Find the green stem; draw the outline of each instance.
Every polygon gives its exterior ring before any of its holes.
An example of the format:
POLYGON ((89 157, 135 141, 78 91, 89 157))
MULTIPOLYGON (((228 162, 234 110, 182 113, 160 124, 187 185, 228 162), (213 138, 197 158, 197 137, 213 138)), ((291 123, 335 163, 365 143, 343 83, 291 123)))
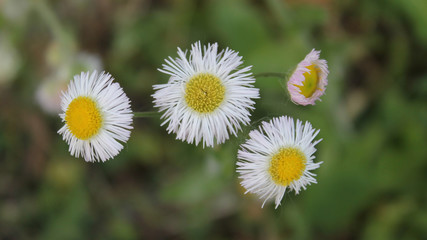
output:
POLYGON ((260 73, 254 74, 254 77, 275 77, 283 79, 286 78, 286 74, 282 73, 275 73, 271 72, 267 72, 265 73, 260 73))
POLYGON ((64 29, 59 20, 52 10, 48 5, 45 0, 36 0, 38 1, 34 1, 34 5, 35 9, 48 27, 52 31, 52 35, 57 39, 60 44, 62 44, 62 47, 66 49, 74 48, 74 40, 72 35, 64 29))
POLYGON ((160 116, 160 113, 156 112, 135 112, 133 113, 135 118, 143 118, 152 117, 156 117, 160 116))

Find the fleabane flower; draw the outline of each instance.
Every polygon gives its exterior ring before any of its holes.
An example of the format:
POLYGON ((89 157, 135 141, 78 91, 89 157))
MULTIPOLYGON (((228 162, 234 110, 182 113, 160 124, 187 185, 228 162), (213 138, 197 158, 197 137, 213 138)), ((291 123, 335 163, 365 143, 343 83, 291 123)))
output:
POLYGON ((254 109, 254 99, 259 98, 259 90, 253 87, 255 79, 250 71, 252 66, 240 68, 243 62, 238 53, 228 48, 219 52, 217 43, 203 46, 198 42, 192 45, 189 58, 187 58, 187 53, 178 48, 178 58, 174 59, 170 57, 159 71, 170 75, 168 83, 153 86, 155 91, 153 95, 155 107, 159 108, 159 112, 164 112, 162 116, 165 120, 161 125, 168 124, 167 131, 176 133, 176 138, 197 145, 202 142, 203 146, 213 147, 215 143, 220 144, 229 138, 230 133, 236 135, 241 128, 241 124, 247 125, 250 121, 250 110, 254 109))
POLYGON ((322 162, 314 163, 315 156, 313 155, 316 150, 315 145, 322 140, 313 141, 319 131, 312 128, 311 124, 307 122, 303 125, 301 121, 297 120, 295 125, 294 120, 290 117, 283 116, 278 118, 274 118, 269 122, 263 122, 258 131, 254 130, 249 133, 249 138, 245 143, 241 145, 238 153, 237 170, 242 180, 241 184, 248 192, 256 194, 263 200, 262 208, 265 202, 271 198, 275 199, 276 208, 279 206, 286 190, 293 190, 298 194, 301 189, 306 189, 306 186, 317 182, 315 178, 316 174, 309 172, 318 168, 322 162))
POLYGON ((320 50, 319 52, 314 49, 305 57, 305 59, 298 64, 295 70, 292 74, 287 83, 287 87, 291 97, 291 99, 294 103, 302 105, 315 105, 315 101, 320 99, 320 98, 324 93, 326 89, 328 82, 327 78, 329 73, 327 63, 327 61, 323 59, 319 59, 320 50))
POLYGON ((59 115, 65 124, 58 132, 69 145, 70 154, 76 157, 82 157, 88 162, 102 161, 103 162, 114 157, 119 153, 123 146, 119 141, 126 143, 130 136, 130 132, 133 116, 130 106, 130 101, 118 83, 113 83, 113 79, 111 75, 103 72, 99 75, 95 70, 92 74, 83 72, 79 75, 75 75, 73 80, 69 83, 67 91, 62 93, 61 102, 61 108, 63 112, 59 115))

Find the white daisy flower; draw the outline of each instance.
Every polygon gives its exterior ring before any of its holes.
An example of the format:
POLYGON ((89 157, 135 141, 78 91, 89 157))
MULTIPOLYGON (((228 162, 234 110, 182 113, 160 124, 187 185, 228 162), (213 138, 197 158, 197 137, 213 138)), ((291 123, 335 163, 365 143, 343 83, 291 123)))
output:
POLYGON ((66 92, 62 92, 61 106, 63 113, 59 114, 62 120, 65 124, 58 132, 69 145, 70 154, 76 157, 82 156, 86 162, 105 161, 117 155, 123 147, 119 141, 126 143, 130 136, 130 132, 133 116, 130 106, 130 101, 118 83, 113 83, 113 79, 111 75, 103 72, 98 75, 96 71, 91 74, 89 72, 74 76, 74 81, 71 81, 66 92))
POLYGON ((238 152, 237 172, 239 173, 242 180, 241 185, 249 192, 257 194, 263 201, 262 208, 265 202, 271 198, 275 198, 276 209, 281 201, 287 189, 293 190, 298 194, 301 188, 306 189, 306 186, 318 181, 313 177, 317 175, 310 171, 318 168, 322 162, 314 163, 315 145, 322 140, 313 141, 319 131, 312 128, 311 124, 307 122, 303 125, 301 121, 297 120, 296 125, 291 117, 283 117, 274 118, 269 122, 262 122, 262 126, 258 130, 254 130, 249 133, 249 139, 243 144, 238 152))
POLYGON ((168 133, 176 133, 177 139, 198 145, 202 141, 203 146, 213 147, 215 143, 220 144, 229 138, 229 133, 236 135, 241 128, 241 124, 247 125, 250 121, 250 110, 254 109, 254 99, 259 98, 259 90, 253 87, 255 79, 250 71, 252 66, 239 68, 243 62, 238 53, 228 48, 219 52, 217 43, 207 45, 202 48, 200 42, 193 44, 188 60, 187 53, 178 48, 178 59, 166 59, 162 69, 158 70, 171 76, 168 83, 153 86, 155 93, 153 94, 155 107, 158 107, 160 112, 164 112, 162 118, 166 120, 161 124, 169 124, 167 128, 168 133))
POLYGON ((297 104, 304 105, 314 105, 317 100, 321 101, 320 97, 324 94, 328 82, 327 78, 329 73, 327 61, 323 59, 319 59, 320 52, 313 49, 305 58, 304 60, 300 62, 295 70, 292 74, 287 84, 288 90, 290 94, 292 101, 297 104))

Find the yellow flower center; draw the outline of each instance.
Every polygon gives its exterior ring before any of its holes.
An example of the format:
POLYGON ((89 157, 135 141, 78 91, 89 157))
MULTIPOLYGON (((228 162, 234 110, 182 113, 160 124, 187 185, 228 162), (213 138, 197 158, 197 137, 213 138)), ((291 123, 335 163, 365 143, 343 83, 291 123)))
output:
POLYGON ((306 166, 306 158, 302 151, 298 149, 291 147, 286 148, 281 148, 278 153, 273 156, 270 163, 269 172, 272 178, 275 183, 280 185, 287 186, 294 181, 299 179, 302 176, 306 166))
POLYGON ((224 99, 225 95, 225 88, 222 84, 219 78, 211 74, 207 73, 201 73, 191 78, 186 85, 185 94, 185 100, 189 107, 200 113, 208 113, 212 112, 220 106, 224 99))
POLYGON ((319 81, 319 68, 315 65, 314 64, 309 66, 306 68, 310 71, 304 73, 303 75, 305 79, 302 83, 303 84, 302 86, 296 85, 301 91, 301 94, 308 98, 312 96, 314 92, 319 88, 317 88, 319 81))
POLYGON ((65 114, 65 121, 71 133, 77 138, 82 140, 86 140, 98 133, 98 132, 102 125, 102 118, 101 113, 95 102, 88 97, 81 96, 74 99, 69 105, 67 110, 65 114))

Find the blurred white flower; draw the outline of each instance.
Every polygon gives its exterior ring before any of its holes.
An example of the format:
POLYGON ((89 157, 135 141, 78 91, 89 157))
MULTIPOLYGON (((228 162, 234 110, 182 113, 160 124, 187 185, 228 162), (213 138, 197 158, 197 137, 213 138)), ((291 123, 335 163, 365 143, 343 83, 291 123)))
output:
POLYGON ((60 68, 55 71, 44 80, 38 87, 35 94, 36 100, 40 107, 47 113, 52 114, 58 114, 61 110, 60 104, 61 100, 61 92, 66 90, 70 76, 70 72, 68 68, 60 68))
POLYGON ((5 85, 14 79, 15 76, 19 69, 20 65, 20 60, 17 52, 15 48, 10 42, 10 41, 5 35, 1 34, 0 35, 0 86, 5 85))
POLYGON ((30 7, 31 2, 33 1, 23 0, 1 0, 0 3, 0 13, 8 20, 14 23, 15 24, 17 23, 22 24, 27 19, 30 7))
POLYGON ((54 115, 58 114, 61 110, 60 102, 61 92, 66 90, 69 80, 73 75, 73 73, 77 72, 93 70, 100 71, 102 70, 102 63, 101 58, 97 55, 81 52, 75 55, 69 56, 66 58, 61 56, 63 55, 57 45, 53 43, 47 51, 46 59, 48 64, 52 69, 49 75, 41 82, 36 91, 35 96, 37 102, 45 113, 54 115))

